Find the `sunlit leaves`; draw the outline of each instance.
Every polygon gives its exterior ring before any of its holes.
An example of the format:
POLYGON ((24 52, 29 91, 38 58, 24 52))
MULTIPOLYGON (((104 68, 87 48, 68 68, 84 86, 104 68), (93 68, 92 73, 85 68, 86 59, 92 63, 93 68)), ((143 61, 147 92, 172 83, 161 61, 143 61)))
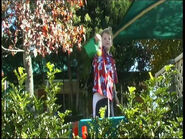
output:
POLYGON ((85 20, 86 22, 90 22, 91 20, 91 19, 88 13, 85 15, 85 20))
POLYGON ((132 94, 136 89, 135 87, 128 87, 129 92, 132 94))
POLYGON ((164 66, 170 62, 169 60, 174 58, 181 54, 183 49, 182 40, 158 40, 152 39, 154 40, 140 40, 140 41, 147 50, 149 50, 150 54, 152 55, 150 60, 152 71, 152 72, 156 73, 158 71, 164 66))
POLYGON ((154 80, 154 78, 151 72, 149 72, 150 79, 153 80, 154 80))
MULTIPOLYGON (((58 111, 61 106, 55 103, 56 99, 56 92, 58 91, 59 85, 51 82, 50 87, 46 95, 46 100, 35 96, 32 96, 24 90, 21 86, 21 84, 17 85, 10 83, 9 89, 3 90, 2 103, 3 107, 2 108, 2 114, 3 112, 2 119, 3 123, 2 128, 2 138, 69 138, 69 131, 70 123, 64 123, 65 117, 70 114, 71 111, 67 110, 63 113, 59 112, 58 111)), ((19 66, 18 71, 15 72, 18 79, 18 83, 20 83, 20 80, 24 79, 25 74, 24 72, 24 68, 20 67, 19 66)), ((51 68, 49 72, 51 75, 59 71, 53 67, 55 66, 51 63, 47 66, 51 68)), ((5 79, 3 77, 3 82, 5 79)))
POLYGON ((15 75, 16 75, 20 86, 23 87, 23 82, 24 84, 26 77, 27 79, 27 74, 25 73, 24 72, 25 69, 22 67, 18 67, 18 73, 15 69, 14 71, 15 75))
POLYGON ((104 118, 105 116, 106 111, 107 107, 106 105, 105 107, 101 107, 99 111, 100 117, 100 118, 104 118))
POLYGON ((17 41, 23 37, 23 47, 27 47, 29 52, 29 46, 35 46, 36 51, 32 51, 36 57, 39 54, 44 57, 52 52, 58 53, 58 51, 63 50, 63 52, 68 52, 69 55, 72 51, 73 47, 75 46, 80 50, 82 43, 85 39, 85 30, 82 25, 74 26, 73 23, 73 17, 76 11, 85 5, 82 0, 74 0, 62 1, 58 0, 48 1, 39 0, 35 1, 26 0, 26 1, 21 0, 17 1, 12 1, 8 3, 3 0, 3 15, 5 15, 2 21, 3 32, 2 33, 3 37, 7 37, 10 39, 15 38, 12 43, 13 49, 17 45, 17 41), (11 19, 10 16, 17 19, 13 22, 8 22, 8 19, 11 19), (10 30, 10 26, 18 29, 15 30, 10 30), (12 33, 17 31, 21 31, 21 35, 17 33, 12 33), (8 15, 7 13, 8 9, 10 11, 8 15), (7 5, 9 6, 4 6, 7 5))
POLYGON ((171 85, 172 77, 176 74, 175 70, 172 65, 166 65, 166 72, 161 75, 157 77, 153 77, 150 73, 150 80, 145 81, 147 88, 141 91, 139 97, 141 97, 143 101, 138 101, 137 99, 133 99, 134 95, 135 87, 128 87, 130 94, 127 96, 128 102, 127 104, 123 106, 120 104, 118 106, 122 112, 122 113, 128 120, 128 122, 124 122, 120 124, 119 131, 120 137, 123 138, 127 137, 132 138, 182 138, 183 133, 182 122, 182 114, 177 109, 183 105, 178 103, 183 100, 177 96, 177 92, 171 90, 172 84, 171 85), (133 100, 137 100, 134 103, 133 100))
POLYGON ((2 81, 1 86, 2 86, 1 90, 2 92, 5 91, 5 87, 6 83, 5 80, 6 82, 6 77, 4 78, 2 78, 1 83, 2 81))
POLYGON ((173 67, 175 66, 171 64, 166 66, 165 67, 166 72, 169 72, 172 68, 173 67))

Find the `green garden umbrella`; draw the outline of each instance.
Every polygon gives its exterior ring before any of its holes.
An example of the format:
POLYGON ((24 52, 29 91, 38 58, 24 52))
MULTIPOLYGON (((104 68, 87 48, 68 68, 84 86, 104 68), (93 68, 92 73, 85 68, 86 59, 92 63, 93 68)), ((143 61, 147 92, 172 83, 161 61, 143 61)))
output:
POLYGON ((123 41, 127 40, 148 39, 182 39, 183 16, 183 15, 183 0, 134 0, 131 5, 119 26, 114 31, 114 44, 116 43, 120 43, 123 41))
MULTIPOLYGON (((131 5, 119 26, 115 29, 113 31, 114 44, 118 44, 124 41, 132 40, 151 39, 182 39, 183 16, 183 0, 134 0, 131 5)), ((85 44, 85 49, 89 57, 93 57, 93 56, 96 52, 96 47, 92 44, 92 38, 86 46, 85 44)))

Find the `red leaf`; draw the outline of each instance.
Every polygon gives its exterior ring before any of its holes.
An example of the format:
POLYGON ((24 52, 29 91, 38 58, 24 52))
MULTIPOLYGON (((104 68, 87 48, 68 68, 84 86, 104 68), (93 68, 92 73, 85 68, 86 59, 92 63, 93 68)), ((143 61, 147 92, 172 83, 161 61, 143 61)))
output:
POLYGON ((26 32, 28 32, 29 28, 27 27, 25 27, 26 32))
POLYGON ((43 32, 43 34, 46 38, 47 37, 47 33, 45 32, 43 32))
POLYGON ((48 30, 48 26, 46 25, 42 27, 42 31, 45 32, 49 31, 48 30))
POLYGON ((66 20, 68 21, 70 18, 70 16, 68 14, 66 20))
POLYGON ((72 49, 71 47, 68 51, 68 55, 70 55, 72 53, 72 49))
POLYGON ((81 36, 78 41, 79 44, 82 40, 81 36))
POLYGON ((80 0, 79 5, 81 7, 84 5, 82 0, 80 0))

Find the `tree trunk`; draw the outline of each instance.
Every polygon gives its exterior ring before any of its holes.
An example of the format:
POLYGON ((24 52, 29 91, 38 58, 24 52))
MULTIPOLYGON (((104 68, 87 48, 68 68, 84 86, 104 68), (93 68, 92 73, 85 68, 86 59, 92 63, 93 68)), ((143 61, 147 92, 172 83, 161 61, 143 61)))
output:
POLYGON ((70 55, 68 55, 68 74, 70 87, 71 91, 70 92, 70 100, 71 104, 70 102, 71 108, 73 108, 73 90, 72 77, 71 64, 70 59, 70 55))
POLYGON ((76 111, 80 110, 79 109, 79 70, 77 66, 77 84, 76 97, 76 111))
POLYGON ((123 105, 123 101, 122 88, 122 83, 121 86, 121 90, 120 95, 121 93, 120 97, 121 95, 121 105, 123 105))
POLYGON ((24 66, 27 74, 26 85, 25 83, 26 88, 26 92, 27 90, 31 95, 32 97, 34 94, 34 90, 33 77, 32 62, 32 61, 31 57, 29 53, 25 48, 25 52, 23 54, 23 58, 24 66))

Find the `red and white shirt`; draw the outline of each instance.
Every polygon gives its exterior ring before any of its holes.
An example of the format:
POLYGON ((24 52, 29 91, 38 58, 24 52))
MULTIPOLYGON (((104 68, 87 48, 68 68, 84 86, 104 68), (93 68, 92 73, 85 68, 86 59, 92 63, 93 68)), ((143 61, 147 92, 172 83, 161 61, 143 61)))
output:
POLYGON ((114 95, 113 94, 114 90, 113 89, 113 85, 118 82, 117 74, 116 70, 115 61, 111 55, 107 54, 105 50, 103 48, 102 50, 102 54, 101 56, 97 56, 97 55, 94 57, 92 65, 93 65, 94 73, 94 82, 93 91, 94 93, 97 92, 101 95, 105 96, 110 100, 112 100, 114 95))

